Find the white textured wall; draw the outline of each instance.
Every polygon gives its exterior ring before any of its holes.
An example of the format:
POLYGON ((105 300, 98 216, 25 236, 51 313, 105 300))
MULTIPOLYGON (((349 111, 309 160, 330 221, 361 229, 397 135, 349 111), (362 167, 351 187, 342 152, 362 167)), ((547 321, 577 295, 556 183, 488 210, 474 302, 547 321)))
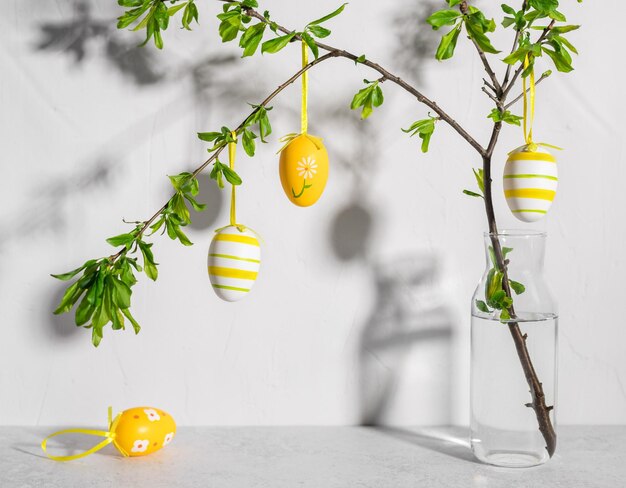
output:
MULTIPOLYGON (((156 284, 144 279, 134 288, 134 311, 144 328, 139 336, 107 330, 100 348, 91 347, 89 331, 73 327, 73 317, 50 315, 63 287, 49 276, 111 251, 104 239, 125 230, 120 218, 144 219, 160 206, 169 191, 166 176, 191 168, 206 156, 205 145, 195 138, 195 131, 236 124, 248 108, 298 67, 299 48, 292 46, 279 55, 241 59, 234 45, 221 46, 216 31, 216 3, 200 1, 202 26, 189 33, 170 28, 163 53, 151 47, 121 56, 113 51, 138 43, 141 35, 109 29, 119 12, 113 1, 90 1, 91 31, 59 26, 83 25, 72 1, 4 0, 0 20, 0 157, 4 177, 0 179, 0 424, 103 424, 107 405, 122 408, 148 403, 169 410, 181 424, 353 424, 363 418, 399 423, 467 422, 469 363, 469 300, 483 267, 482 238, 485 222, 480 203, 462 195, 460 189, 474 185, 470 167, 480 164, 467 144, 440 123, 427 156, 419 153, 419 142, 399 131, 427 111, 395 86, 385 84, 386 104, 365 124, 346 108, 363 77, 376 76, 346 60, 331 60, 311 72, 310 130, 326 139, 333 172, 323 199, 311 209, 296 208, 283 196, 278 177, 275 138, 251 160, 242 154, 237 167, 245 181, 239 199, 239 217, 264 237, 262 274, 251 296, 234 306, 215 298, 206 275, 205 256, 214 228, 227 224, 227 200, 203 176, 202 199, 211 205, 188 233, 196 244, 188 249, 161 237, 154 245, 161 276, 156 284), (85 44, 82 58, 77 42, 103 29, 85 44), (59 38, 44 49, 48 36, 59 38), (235 58, 217 63, 228 52, 235 58)), ((556 74, 538 89, 536 138, 560 145, 560 190, 549 219, 537 226, 550 232, 547 272, 561 309, 559 423, 626 423, 626 332, 622 310, 625 274, 625 197, 623 65, 604 45, 620 46, 618 19, 603 13, 619 7, 564 1, 563 10, 585 27, 570 37, 582 51, 570 76, 556 74)), ((488 137, 488 100, 480 93, 481 66, 465 41, 452 61, 441 65, 423 56, 433 51, 431 30, 418 21, 433 2, 369 2, 354 1, 334 23, 330 42, 383 63, 436 99, 482 142, 488 137)), ((294 2, 269 0, 263 3, 282 24, 297 27, 337 6, 335 0, 321 0, 306 8, 289 9, 294 2)), ((298 86, 281 93, 272 112, 275 137, 298 129, 298 86)), ((495 175, 501 174, 506 151, 522 143, 520 129, 506 127, 496 154, 495 175)), ((494 190, 501 227, 519 226, 508 213, 497 177, 494 190)))

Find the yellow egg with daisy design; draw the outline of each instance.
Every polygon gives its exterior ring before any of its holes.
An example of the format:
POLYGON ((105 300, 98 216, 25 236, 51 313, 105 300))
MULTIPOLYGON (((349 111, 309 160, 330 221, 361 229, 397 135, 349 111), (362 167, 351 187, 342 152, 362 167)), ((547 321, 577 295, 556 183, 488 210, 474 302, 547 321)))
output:
POLYGON ((279 166, 280 179, 284 191, 290 201, 296 205, 303 207, 311 206, 319 200, 325 188, 327 182, 329 169, 328 155, 321 138, 304 133, 292 138, 281 151, 279 166))
POLYGON ((123 411, 113 422, 115 426, 115 437, 113 441, 116 447, 124 454, 131 457, 144 456, 159 450, 171 442, 176 432, 176 425, 172 417, 162 410, 151 407, 137 407, 123 411))

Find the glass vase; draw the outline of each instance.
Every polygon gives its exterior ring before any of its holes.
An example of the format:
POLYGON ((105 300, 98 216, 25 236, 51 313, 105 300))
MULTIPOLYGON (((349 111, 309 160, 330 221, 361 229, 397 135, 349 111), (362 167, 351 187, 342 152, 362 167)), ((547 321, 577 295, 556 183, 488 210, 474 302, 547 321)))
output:
POLYGON ((546 234, 540 232, 504 231, 496 235, 486 233, 484 237, 485 245, 486 268, 472 299, 471 314, 471 445, 475 456, 482 462, 504 467, 527 467, 544 463, 553 455, 556 446, 555 409, 557 378, 557 308, 544 279, 543 270, 546 234))

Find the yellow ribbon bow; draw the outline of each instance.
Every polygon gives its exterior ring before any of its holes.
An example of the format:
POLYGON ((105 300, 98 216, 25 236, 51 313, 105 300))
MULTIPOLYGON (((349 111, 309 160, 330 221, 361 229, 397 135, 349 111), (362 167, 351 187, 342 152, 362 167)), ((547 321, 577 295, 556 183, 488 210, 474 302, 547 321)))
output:
POLYGON ((100 450, 112 442, 124 456, 129 456, 115 441, 115 431, 121 415, 120 413, 112 420, 112 407, 108 407, 108 431, 77 428, 61 430, 54 433, 42 440, 41 447, 48 458, 57 461, 68 461, 82 458, 92 454, 100 450), (83 434, 104 437, 103 441, 86 451, 78 454, 63 456, 53 456, 47 453, 47 441, 52 438, 63 434, 83 434))

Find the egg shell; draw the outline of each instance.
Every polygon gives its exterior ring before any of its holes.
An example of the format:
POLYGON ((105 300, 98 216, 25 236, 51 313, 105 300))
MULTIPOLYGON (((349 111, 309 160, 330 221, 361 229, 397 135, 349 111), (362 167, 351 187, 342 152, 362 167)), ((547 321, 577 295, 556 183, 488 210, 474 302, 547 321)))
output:
POLYGON ((556 158, 544 148, 533 145, 524 145, 510 153, 504 168, 503 183, 504 192, 507 203, 514 216, 524 222, 534 222, 543 218, 549 210, 555 197, 558 184, 558 176, 556 158))
POLYGON ((284 192, 292 203, 302 207, 310 206, 317 202, 321 196, 327 183, 329 167, 328 154, 320 138, 301 134, 293 139, 281 152, 279 167, 280 179, 284 192))
POLYGON ((261 260, 260 245, 257 235, 251 231, 244 228, 242 232, 236 226, 227 226, 216 233, 210 245, 208 257, 208 271, 210 280, 217 296, 226 301, 232 302, 237 301, 247 295, 256 281, 260 267, 261 260))
POLYGON ((135 407, 122 412, 117 420, 114 443, 121 452, 131 457, 143 456, 157 451, 171 442, 176 432, 176 425, 174 419, 164 411, 153 407, 135 407))

